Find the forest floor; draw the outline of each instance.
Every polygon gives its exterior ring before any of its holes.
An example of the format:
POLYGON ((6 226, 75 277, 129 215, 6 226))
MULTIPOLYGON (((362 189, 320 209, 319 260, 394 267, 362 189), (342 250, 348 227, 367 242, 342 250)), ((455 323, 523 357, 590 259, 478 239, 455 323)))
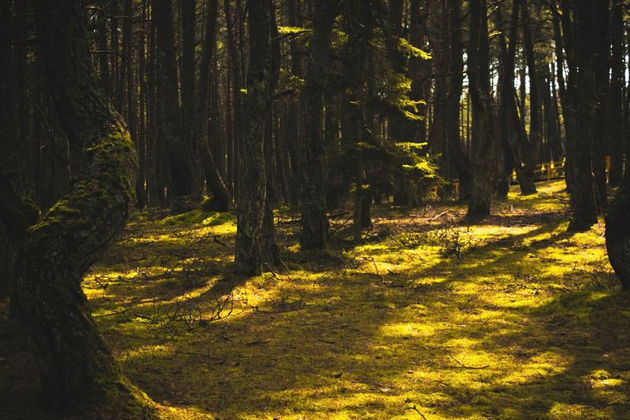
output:
MULTIPOLYGON (((84 288, 97 323, 128 376, 175 418, 269 419, 630 419, 630 293, 620 291, 606 258, 602 222, 586 233, 567 234, 566 197, 563 180, 540 184, 538 195, 523 198, 513 191, 507 201, 495 204, 494 216, 477 225, 462 224, 465 206, 437 204, 410 211, 375 209, 375 227, 359 243, 351 241, 345 215, 332 220, 335 241, 331 252, 299 254, 297 243, 298 219, 283 212, 278 223, 284 266, 257 278, 235 278, 228 275, 236 226, 232 215, 193 212, 157 220, 139 213, 123 235, 85 279, 84 288)), ((6 334, 0 336, 0 371, 9 373, 0 375, 0 419, 42 418, 32 391, 35 369, 25 352, 13 352, 6 334)))

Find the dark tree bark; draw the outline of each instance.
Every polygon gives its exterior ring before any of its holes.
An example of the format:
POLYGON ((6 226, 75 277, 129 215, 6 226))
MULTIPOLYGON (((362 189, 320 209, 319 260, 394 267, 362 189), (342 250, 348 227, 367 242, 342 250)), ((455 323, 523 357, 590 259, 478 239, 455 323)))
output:
POLYGON ((23 158, 20 154, 22 148, 20 144, 22 139, 19 121, 19 114, 16 106, 17 86, 15 63, 12 54, 11 42, 13 29, 10 2, 0 2, 0 297, 13 295, 14 286, 13 281, 13 265, 16 248, 26 231, 37 219, 37 210, 31 202, 23 197, 25 182, 25 170, 23 158))
POLYGON ((261 274, 264 264, 271 262, 265 259, 275 251, 270 250, 262 227, 266 223, 269 229, 269 213, 267 207, 267 181, 264 155, 264 142, 265 124, 267 120, 267 110, 271 103, 272 91, 271 74, 273 70, 272 37, 272 9, 267 1, 248 0, 249 54, 249 68, 247 76, 247 92, 244 102, 245 115, 242 139, 238 149, 239 175, 239 185, 237 191, 237 230, 235 258, 237 272, 249 275, 261 274))
POLYGON ((460 112, 464 73, 462 29, 461 1, 448 0, 446 10, 448 17, 447 24, 449 41, 446 83, 447 88, 445 102, 442 116, 445 133, 446 149, 452 161, 460 183, 459 196, 460 201, 470 198, 473 177, 470 159, 463 146, 460 134, 460 112))
POLYGON ((108 49, 107 34, 107 20, 104 10, 99 14, 98 29, 98 47, 100 52, 98 56, 99 68, 99 78, 101 86, 107 94, 111 94, 111 85, 108 54, 106 54, 108 49))
POLYGON ((361 143, 365 143, 373 136, 369 128, 372 120, 371 111, 367 105, 370 100, 370 90, 368 85, 369 69, 372 59, 372 54, 370 42, 376 23, 374 17, 374 7, 376 2, 367 2, 357 0, 344 3, 342 11, 344 27, 348 34, 348 40, 344 53, 344 75, 346 88, 342 113, 342 121, 341 125, 343 158, 347 165, 345 169, 354 185, 353 210, 353 221, 356 238, 359 238, 363 230, 372 226, 371 218, 372 188, 368 183, 366 163, 361 143))
POLYGON ((268 74, 267 87, 269 99, 268 99, 263 133, 266 189, 266 195, 264 211, 262 237, 263 243, 263 261, 267 266, 272 265, 277 266, 280 262, 280 252, 276 237, 274 210, 277 204, 278 198, 276 174, 276 150, 275 137, 273 131, 274 107, 273 108, 274 93, 278 86, 280 75, 281 53, 278 29, 276 19, 276 12, 274 0, 266 0, 269 18, 268 17, 270 48, 270 60, 268 74))
MULTIPOLYGON (((630 289, 630 172, 626 169, 620 186, 614 198, 609 205, 605 221, 605 230, 606 246, 609 260, 611 265, 619 279, 623 288, 630 289)), ((624 149, 626 156, 630 156, 630 144, 626 141, 624 149)), ((613 40, 615 39, 613 31, 613 40)), ((621 110, 615 110, 616 113, 621 110)), ((617 12, 613 11, 613 15, 617 12)))
POLYGON ((564 44, 569 71, 563 110, 567 133, 567 146, 566 179, 570 200, 571 220, 569 226, 570 231, 585 231, 598 221, 592 167, 592 153, 596 114, 595 61, 597 44, 595 26, 599 23, 594 19, 597 15, 595 10, 602 5, 594 0, 589 0, 573 3, 563 0, 562 28, 564 44))
POLYGON ((503 197, 507 196, 512 170, 516 170, 517 177, 522 195, 528 195, 536 193, 533 170, 534 169, 532 140, 528 139, 523 127, 523 123, 519 115, 516 100, 516 92, 514 87, 516 50, 520 5, 519 0, 513 0, 511 23, 509 31, 509 47, 505 36, 500 7, 497 11, 497 26, 500 32, 499 37, 500 50, 501 54, 499 79, 499 108, 498 131, 504 153, 508 154, 508 161, 512 165, 506 165, 499 183, 506 183, 500 188, 503 197))
POLYGON ((126 125, 105 95, 99 90, 96 76, 91 67, 81 1, 38 0, 33 2, 37 19, 40 46, 45 59, 50 91, 54 98, 58 114, 73 150, 77 150, 82 164, 76 172, 72 190, 47 212, 42 221, 32 227, 22 241, 16 260, 16 279, 19 314, 33 342, 45 392, 52 404, 85 418, 107 419, 116 418, 145 418, 151 414, 149 398, 128 382, 102 339, 88 310, 86 299, 81 289, 81 281, 84 274, 125 225, 133 195, 133 184, 129 174, 135 165, 134 150, 126 125))
MULTIPOLYGON (((286 158, 282 161, 287 178, 287 184, 288 202, 297 207, 301 192, 300 191, 301 187, 298 182, 301 170, 300 166, 299 143, 304 135, 308 136, 308 133, 302 133, 303 128, 299 122, 309 116, 300 115, 302 111, 298 103, 294 102, 296 100, 292 98, 288 108, 286 119, 286 134, 285 138, 286 150, 285 154, 286 158)), ((302 62, 302 57, 298 41, 292 38, 289 42, 290 62, 291 74, 296 77, 304 77, 304 70, 302 62)), ((290 26, 299 26, 303 23, 298 15, 301 1, 295 0, 287 0, 287 8, 288 22, 290 26)))
POLYGON ((488 34, 487 17, 487 6, 485 0, 470 0, 470 36, 468 52, 468 73, 470 82, 469 86, 473 116, 473 133, 477 133, 473 138, 473 157, 474 173, 473 186, 468 208, 467 217, 471 219, 478 219, 489 215, 493 188, 495 144, 494 137, 494 112, 490 87, 488 34))
POLYGON ((200 95, 200 92, 196 91, 195 80, 195 48, 196 0, 181 0, 181 76, 180 90, 181 94, 181 142, 189 148, 192 160, 191 187, 194 192, 200 193, 202 189, 202 185, 200 170, 200 153, 203 146, 199 144, 195 134, 196 121, 195 102, 196 96, 200 95))
POLYGON ((138 112, 139 116, 138 127, 138 136, 134 139, 138 155, 139 166, 136 181, 136 197, 138 208, 142 209, 146 207, 148 199, 147 194, 147 174, 148 126, 148 111, 147 107, 148 87, 146 73, 147 61, 147 51, 146 47, 147 31, 146 20, 147 22, 147 3, 146 0, 142 2, 140 15, 142 24, 140 26, 141 30, 138 34, 137 63, 138 61, 137 82, 139 85, 138 112))
MULTIPOLYGON (((389 60, 389 64, 394 72, 401 74, 407 74, 407 61, 398 46, 399 39, 405 37, 403 33, 403 14, 404 4, 403 0, 390 0, 388 10, 387 33, 386 37, 387 43, 387 51, 389 60)), ((401 112, 395 112, 388 120, 388 136, 398 142, 402 142, 417 141, 413 137, 414 123, 406 118, 401 112)), ((413 45, 419 46, 417 43, 413 45)))
POLYGON ((229 0, 224 0, 224 9, 227 33, 228 75, 230 78, 231 109, 232 117, 229 121, 232 144, 232 149, 229 174, 228 178, 232 188, 233 195, 237 197, 238 191, 238 187, 241 177, 236 173, 240 165, 239 159, 240 153, 239 151, 244 124, 243 115, 243 100, 241 92, 242 87, 242 76, 245 72, 241 70, 243 64, 239 54, 239 45, 237 37, 236 30, 240 28, 240 2, 235 5, 229 0))
POLYGON ((536 149, 540 147, 542 143, 542 127, 540 91, 540 77, 536 57, 534 50, 534 41, 532 33, 532 28, 533 20, 530 14, 530 4, 532 3, 527 0, 521 0, 523 27, 523 48, 528 70, 529 92, 529 137, 523 137, 520 152, 523 158, 524 168, 527 176, 529 176, 533 179, 533 169, 536 149))
POLYGON ((152 6, 152 18, 156 27, 157 70, 155 76, 157 96, 156 100, 158 135, 157 142, 168 150, 167 160, 169 173, 168 198, 172 206, 176 209, 182 204, 182 200, 190 199, 195 191, 194 178, 195 170, 194 165, 195 161, 190 138, 184 138, 181 123, 181 111, 178 90, 178 81, 173 24, 174 26, 172 5, 171 1, 163 0, 153 0, 152 6))
POLYGON ((547 65, 545 68, 543 85, 542 98, 544 106, 544 117, 547 130, 548 155, 544 156, 544 161, 558 161, 562 160, 564 153, 560 129, 560 124, 558 119, 557 96, 555 90, 555 84, 553 78, 553 72, 547 65))
POLYGON ((622 179, 623 171, 623 154, 624 150, 623 125, 623 118, 619 118, 620 113, 623 117, 623 93, 625 81, 624 68, 624 44, 623 35, 624 31, 623 14, 623 1, 612 0, 610 33, 612 45, 612 49, 610 61, 611 70, 611 77, 608 106, 609 106, 606 119, 608 139, 610 146, 611 165, 609 175, 609 183, 614 186, 619 185, 622 179))
MULTIPOLYGON (((195 138, 200 153, 207 186, 212 198, 203 206, 208 210, 227 211, 231 203, 231 199, 212 152, 209 143, 210 97, 211 60, 213 59, 216 45, 217 22, 218 12, 218 0, 208 0, 206 14, 206 24, 204 44, 201 51, 199 77, 199 91, 196 97, 197 108, 192 112, 197 112, 195 138)), ((219 119, 214 118, 214 125, 219 119)), ((215 137, 214 141, 219 141, 215 137)))
POLYGON ((326 215, 325 184, 323 164, 325 151, 323 135, 323 128, 324 94, 326 89, 327 67, 330 45, 331 32, 337 12, 338 0, 327 0, 318 3, 314 6, 313 17, 313 34, 311 39, 310 54, 302 97, 305 133, 304 138, 300 143, 301 160, 300 164, 302 209, 301 220, 301 246, 303 250, 310 249, 323 249, 327 247, 329 225, 326 215))
POLYGON ((608 5, 600 1, 592 11, 594 24, 594 67, 595 111, 595 124, 593 135, 600 137, 593 140, 593 149, 592 164, 594 180, 596 207, 599 215, 604 215, 607 205, 607 190, 606 157, 610 151, 607 121, 607 104, 609 89, 609 80, 610 64, 609 60, 610 50, 609 21, 610 17, 608 5))

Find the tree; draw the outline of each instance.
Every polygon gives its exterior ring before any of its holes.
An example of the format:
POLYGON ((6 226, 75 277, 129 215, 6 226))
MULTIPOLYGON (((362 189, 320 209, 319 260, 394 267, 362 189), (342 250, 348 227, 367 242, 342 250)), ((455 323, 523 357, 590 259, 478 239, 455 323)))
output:
POLYGON ((471 219, 478 219, 489 215, 492 195, 494 174, 494 151, 495 147, 494 134, 494 109, 490 87, 487 9, 486 0, 470 0, 470 23, 468 55, 468 65, 469 87, 473 116, 473 159, 474 171, 473 186, 468 208, 467 217, 471 219))
POLYGON ((208 188, 212 197, 204 207, 208 210, 226 211, 230 208, 231 199, 223 178, 218 168, 213 154, 210 148, 208 135, 210 114, 210 74, 211 61, 214 55, 216 43, 218 8, 218 0, 207 0, 205 38, 201 52, 199 74, 199 91, 196 96, 196 108, 197 116, 195 120, 196 127, 195 136, 196 142, 201 158, 208 188))
POLYGON ((133 144, 126 125, 109 100, 99 88, 97 78, 91 67, 81 1, 53 0, 34 0, 33 4, 37 18, 38 37, 45 63, 48 83, 58 114, 79 166, 74 169, 75 178, 72 189, 47 212, 39 223, 31 227, 21 242, 15 265, 17 303, 20 317, 34 345, 44 390, 51 404, 63 410, 88 418, 103 419, 148 417, 151 413, 151 401, 125 378, 98 331, 88 309, 86 299, 81 289, 82 276, 125 226, 133 196, 133 184, 130 173, 135 164, 133 144))
POLYGON ((434 109, 434 119, 431 128, 431 146, 433 151, 441 154, 441 172, 446 179, 450 179, 456 175, 460 182, 459 199, 468 199, 470 195, 472 178, 472 169, 470 159, 463 146, 460 131, 460 115, 464 76, 463 46, 461 9, 463 4, 458 0, 454 1, 442 0, 438 2, 440 6, 435 13, 437 17, 434 22, 433 49, 433 62, 435 70, 434 109))
POLYGON ((500 186, 500 196, 507 197, 512 171, 516 171, 522 195, 528 195, 536 193, 533 170, 534 169, 532 148, 532 142, 527 138, 521 118, 518 113, 516 101, 516 92, 514 87, 515 69, 515 62, 519 15, 522 0, 513 0, 511 23, 508 37, 505 36, 505 31, 503 27, 502 11, 500 5, 496 14, 499 35, 500 56, 499 85, 499 107, 498 130, 506 160, 502 178, 499 182, 500 186))
MULTIPOLYGON (((620 186, 614 198, 609 206, 605 220, 605 231, 606 247, 609 260, 624 289, 630 289, 630 211, 630 171, 626 171, 620 186)), ((630 152, 626 145, 626 156, 630 152)))
POLYGON ((18 112, 15 106, 17 82, 14 77, 15 69, 11 46, 11 39, 12 31, 10 2, 2 1, 0 5, 0 296, 12 296, 14 291, 13 270, 14 258, 17 246, 25 233, 28 227, 35 223, 38 217, 37 210, 33 203, 23 197, 25 180, 23 152, 24 148, 20 143, 21 137, 18 112))
POLYGON ((376 25, 376 19, 377 9, 382 11, 381 3, 377 1, 360 1, 356 0, 345 2, 342 13, 344 28, 348 35, 348 39, 344 53, 344 82, 346 86, 341 125, 344 161, 348 163, 348 171, 354 187, 353 210, 353 220, 355 233, 358 237, 361 231, 372 226, 371 215, 371 209, 373 198, 372 186, 368 183, 368 170, 364 148, 374 141, 372 128, 373 118, 373 109, 367 104, 373 99, 374 91, 374 79, 369 74, 370 68, 374 68, 374 55, 373 46, 370 42, 373 38, 376 25))
POLYGON ((609 128, 607 131, 609 137, 608 142, 610 145, 611 165, 609 179, 611 185, 619 185, 622 179, 623 171, 623 151, 624 147, 623 134, 623 118, 619 118, 617 113, 621 110, 623 115, 624 68, 624 46, 623 35, 624 31, 623 14, 623 1, 612 0, 613 4, 611 8, 611 22, 610 33, 612 45, 611 58, 611 77, 607 117, 607 124, 609 128))
MULTIPOLYGON (((169 201, 172 206, 179 207, 183 201, 197 192, 195 182, 195 159, 190 136, 184 137, 181 116, 181 112, 178 89, 178 79, 173 22, 172 2, 167 0, 153 0, 152 7, 152 19, 156 29, 157 68, 156 73, 157 107, 158 143, 166 147, 169 174, 168 191, 169 201)), ((192 95, 192 86, 186 89, 187 94, 192 95)))
POLYGON ((313 32, 309 54, 310 56, 302 96, 304 123, 305 130, 304 137, 300 142, 301 161, 300 170, 302 179, 301 203, 302 207, 301 224, 301 249, 321 249, 326 248, 328 237, 328 221, 326 215, 326 205, 324 171, 323 165, 324 151, 323 127, 322 122, 324 107, 324 95, 326 87, 328 57, 330 53, 330 37, 337 11, 338 0, 329 0, 316 3, 313 12, 313 32))
POLYGON ((602 22, 597 22, 598 13, 594 10, 602 6, 599 2, 592 0, 574 3, 563 0, 562 27, 564 46, 569 71, 563 110, 567 133, 567 144, 566 181, 570 199, 571 219, 568 230, 573 231, 587 231, 597 220, 597 214, 592 163, 593 139, 595 135, 596 115, 595 61, 597 44, 595 27, 602 22))
POLYGON ((266 241, 263 227, 266 213, 268 218, 267 176, 264 155, 264 136, 268 109, 271 104, 273 91, 272 78, 273 65, 272 60, 272 28, 273 22, 272 7, 268 1, 248 0, 249 54, 249 67, 247 77, 247 92, 244 99, 244 124, 241 141, 238 148, 239 176, 240 181, 237 191, 237 230, 235 258, 237 272, 253 275, 261 273, 264 264, 269 263, 268 256, 278 252, 271 249, 276 244, 266 241))

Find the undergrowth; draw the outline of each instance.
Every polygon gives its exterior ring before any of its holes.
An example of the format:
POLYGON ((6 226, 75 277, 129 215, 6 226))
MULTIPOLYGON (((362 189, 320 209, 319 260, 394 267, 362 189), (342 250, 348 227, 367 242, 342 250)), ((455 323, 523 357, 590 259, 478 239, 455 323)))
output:
POLYGON ((247 279, 232 276, 229 271, 235 235, 234 218, 228 215, 193 212, 157 221, 138 218, 84 281, 96 322, 130 379, 162 405, 164 418, 284 419, 630 419, 630 295, 620 290, 606 260, 602 223, 587 233, 566 233, 565 195, 561 181, 541 185, 537 196, 521 197, 512 192, 508 201, 497 205, 491 218, 478 225, 461 224, 465 210, 462 206, 434 206, 408 213, 382 209, 376 211, 375 228, 359 242, 342 239, 344 216, 331 221, 338 238, 328 252, 301 254, 297 246, 297 221, 280 217, 284 265, 261 276, 247 279))

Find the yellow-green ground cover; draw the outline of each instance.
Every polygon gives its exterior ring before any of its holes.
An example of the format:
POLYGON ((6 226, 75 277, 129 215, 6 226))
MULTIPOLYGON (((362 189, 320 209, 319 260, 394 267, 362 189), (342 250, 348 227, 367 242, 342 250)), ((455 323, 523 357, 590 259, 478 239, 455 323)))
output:
MULTIPOLYGON (((408 212, 378 209, 374 227, 359 244, 346 232, 345 215, 334 220, 335 241, 331 252, 300 254, 297 245, 297 220, 282 212, 278 220, 279 239, 285 249, 283 267, 256 278, 236 278, 229 275, 235 232, 233 216, 197 211, 156 221, 140 214, 84 281, 84 287, 97 323, 130 379, 164 407, 162 414, 169 418, 284 419, 630 419, 630 294, 620 291, 606 259, 602 223, 587 233, 567 234, 566 198, 562 181, 539 185, 539 194, 528 198, 511 193, 508 201, 496 204, 493 217, 471 227, 461 221, 465 207, 436 205, 408 212)), ((23 396, 30 388, 11 388, 13 377, 0 379, 0 418, 20 418, 17 413, 33 406, 36 395, 23 396)), ((15 359, 1 361, 0 370, 15 359)))

